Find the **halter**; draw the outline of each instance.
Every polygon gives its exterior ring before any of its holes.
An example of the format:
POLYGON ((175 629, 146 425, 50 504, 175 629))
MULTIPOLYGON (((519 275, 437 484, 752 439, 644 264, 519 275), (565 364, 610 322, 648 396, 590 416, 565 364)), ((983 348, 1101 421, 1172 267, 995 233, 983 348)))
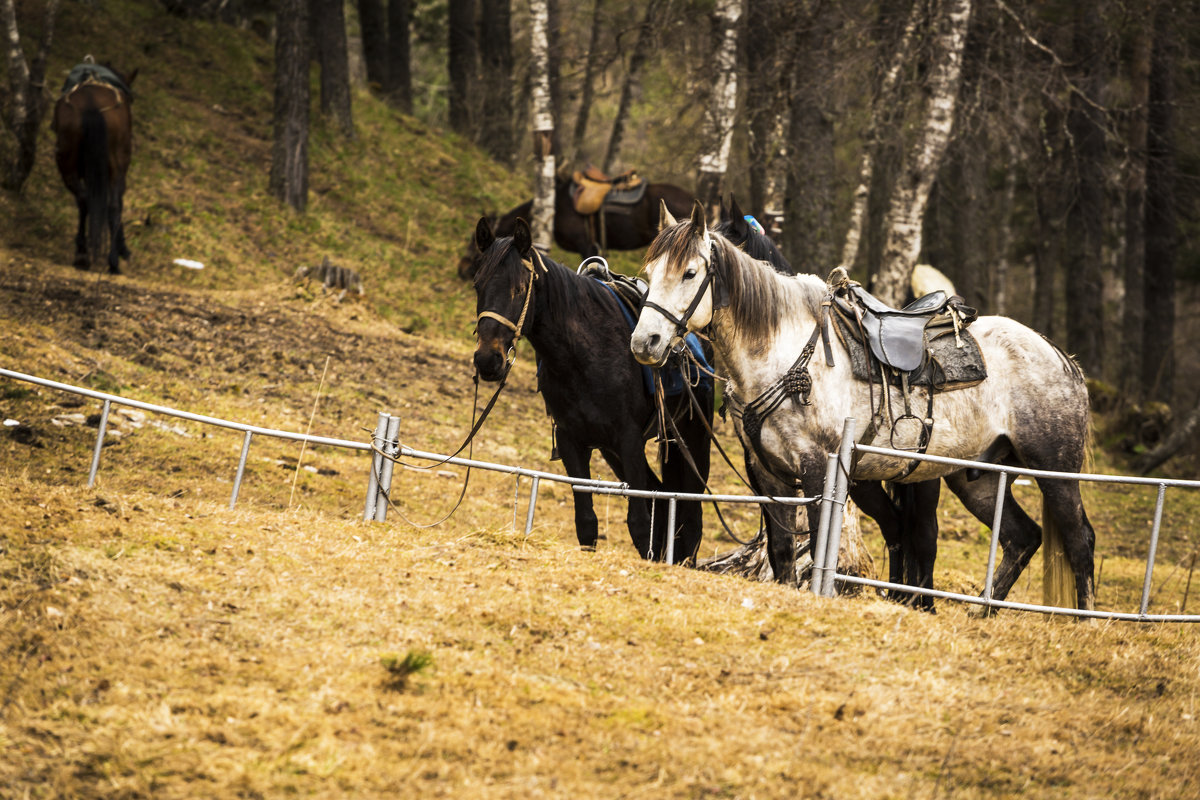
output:
POLYGON ((487 310, 479 313, 476 318, 476 327, 480 319, 487 318, 495 320, 511 330, 514 334, 513 345, 521 336, 524 323, 531 304, 534 281, 539 277, 533 262, 535 258, 542 272, 548 271, 537 248, 532 250, 533 256, 530 260, 522 260, 522 264, 531 274, 527 285, 525 298, 516 324, 500 313, 487 310))

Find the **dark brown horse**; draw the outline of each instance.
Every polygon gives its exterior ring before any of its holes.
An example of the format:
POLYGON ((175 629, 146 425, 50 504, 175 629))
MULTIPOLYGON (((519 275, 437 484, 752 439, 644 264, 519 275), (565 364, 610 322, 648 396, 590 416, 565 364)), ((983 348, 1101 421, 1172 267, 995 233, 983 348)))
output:
MULTIPOLYGON (((572 199, 573 182, 568 178, 559 176, 556 180, 554 231, 555 243, 562 249, 586 257, 599 254, 601 248, 594 230, 599 221, 603 221, 603 240, 608 250, 635 250, 648 246, 658 232, 660 201, 665 203, 673 214, 689 214, 694 202, 692 195, 680 187, 665 183, 648 183, 638 202, 631 204, 606 203, 601 214, 581 215, 575 209, 572 199)), ((497 220, 489 219, 496 237, 513 235, 517 218, 531 219, 532 200, 509 211, 497 220)), ((473 235, 458 265, 458 275, 465 280, 472 278, 479 253, 473 235)))
POLYGON ((119 273, 119 258, 129 258, 121 219, 126 176, 131 158, 132 117, 130 107, 133 98, 130 88, 138 70, 126 76, 108 67, 85 62, 73 69, 56 104, 52 124, 57 137, 56 162, 65 185, 75 198, 79 213, 74 266, 85 271, 101 256, 104 236, 108 235, 107 264, 110 273, 119 273))

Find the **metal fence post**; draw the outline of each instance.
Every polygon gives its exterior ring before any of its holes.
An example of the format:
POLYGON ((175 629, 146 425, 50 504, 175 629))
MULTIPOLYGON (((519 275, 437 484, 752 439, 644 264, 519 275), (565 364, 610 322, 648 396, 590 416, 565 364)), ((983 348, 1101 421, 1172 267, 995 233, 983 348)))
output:
POLYGON ((674 564, 675 538, 675 528, 677 505, 677 500, 674 496, 668 499, 667 533, 666 550, 666 555, 665 560, 667 564, 674 564))
POLYGON ((1160 483, 1158 487, 1156 506, 1152 529, 1139 613, 1143 615, 1147 612, 1151 588, 1152 575, 1160 529, 1165 497, 1166 483, 1160 483))
POLYGON ((835 487, 825 562, 824 584, 822 594, 827 597, 834 597, 836 593, 834 584, 840 546, 844 509, 848 492, 848 487, 854 441, 853 437, 856 419, 848 416, 844 422, 843 432, 838 457, 838 462, 835 479, 835 487))
POLYGON ((838 455, 830 452, 827 456, 827 466, 821 501, 821 509, 819 522, 812 548, 812 573, 810 581, 810 588, 813 594, 820 595, 823 589, 823 579, 825 572, 825 562, 833 504, 838 462, 838 455))
POLYGON ((246 431, 233 486, 229 504, 230 510, 234 509, 239 494, 252 436, 252 431, 246 431))
POLYGON ((94 450, 87 486, 91 489, 94 485, 99 465, 100 457, 106 431, 111 401, 105 398, 100 418, 98 434, 94 450))
POLYGON ((382 457, 382 463, 379 480, 378 495, 375 511, 375 521, 385 522, 390 498, 391 483, 395 464, 393 459, 399 452, 398 434, 400 417, 388 415, 383 450, 387 457, 382 457))
MULTIPOLYGON (((377 449, 373 449, 363 517, 364 521, 374 521, 378 494, 380 469, 382 464, 382 457, 377 449)), ((385 412, 379 412, 378 416, 377 425, 372 438, 372 448, 382 448, 389 417, 385 412)))
POLYGON ((535 475, 532 479, 525 529, 526 537, 531 533, 534 521, 535 513, 535 508, 538 496, 540 480, 540 476, 535 475))
POLYGON ((1003 507, 1007 489, 1007 473, 998 471, 997 498, 991 530, 991 534, 983 597, 986 607, 991 607, 993 588, 995 564, 1000 531, 1002 526, 1003 507))

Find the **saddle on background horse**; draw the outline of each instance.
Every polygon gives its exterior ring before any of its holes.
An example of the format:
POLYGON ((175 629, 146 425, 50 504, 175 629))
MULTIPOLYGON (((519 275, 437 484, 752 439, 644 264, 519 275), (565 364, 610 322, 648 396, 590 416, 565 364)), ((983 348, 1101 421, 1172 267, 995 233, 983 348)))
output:
MULTIPOLYGON (((61 96, 68 96, 81 86, 88 84, 99 84, 116 90, 124 94, 126 98, 133 98, 133 93, 127 83, 112 69, 104 65, 85 60, 73 67, 67 77, 61 90, 61 96)), ((117 103, 121 101, 121 95, 117 95, 117 103)))
POLYGON ((636 174, 636 170, 630 170, 618 176, 610 177, 594 166, 590 165, 584 170, 574 172, 572 176, 571 195, 575 210, 582 216, 588 216, 600 212, 606 204, 631 205, 640 201, 645 191, 647 184, 636 174))

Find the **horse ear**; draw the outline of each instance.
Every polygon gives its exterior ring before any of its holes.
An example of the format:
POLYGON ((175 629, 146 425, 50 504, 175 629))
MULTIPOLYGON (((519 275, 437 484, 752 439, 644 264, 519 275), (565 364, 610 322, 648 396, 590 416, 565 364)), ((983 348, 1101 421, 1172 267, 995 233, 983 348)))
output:
POLYGON ((532 246, 532 234, 528 222, 522 218, 518 217, 515 224, 515 229, 513 237, 513 246, 522 257, 528 256, 532 246))
POLYGON ((698 199, 694 205, 691 217, 691 221, 693 228, 693 235, 699 236, 701 232, 707 233, 707 222, 705 209, 698 199))
POLYGON ((664 200, 660 200, 660 215, 659 230, 661 231, 667 227, 675 225, 677 221, 671 213, 664 200))
POLYGON ((731 192, 730 220, 733 234, 739 239, 748 238, 749 230, 744 214, 736 200, 735 196, 731 192))
POLYGON ((475 233, 475 240, 477 248, 482 252, 487 251, 495 239, 495 237, 490 220, 485 216, 478 221, 475 233))
POLYGON ((736 200, 736 197, 731 193, 730 198, 731 202, 729 214, 736 220, 740 219, 744 221, 744 214, 736 200))
MULTIPOLYGON (((723 195, 719 199, 719 221, 724 222, 730 219, 730 213, 726 208, 723 195)), ((731 198, 732 200, 732 193, 731 198)))

